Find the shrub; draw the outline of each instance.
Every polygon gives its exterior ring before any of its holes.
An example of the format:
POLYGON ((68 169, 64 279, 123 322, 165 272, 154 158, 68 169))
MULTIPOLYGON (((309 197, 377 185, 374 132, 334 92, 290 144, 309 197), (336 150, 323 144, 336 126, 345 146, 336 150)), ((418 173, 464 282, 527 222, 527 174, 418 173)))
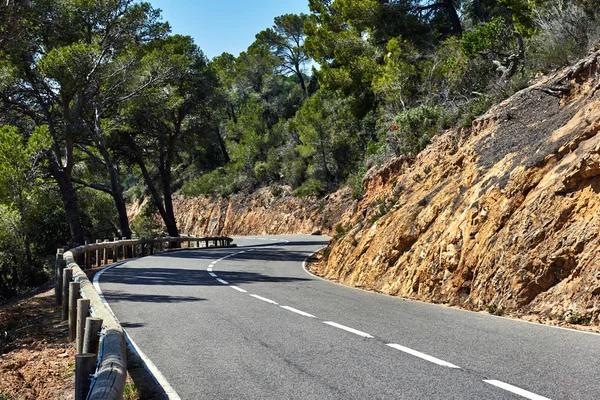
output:
POLYGON ((294 196, 298 197, 302 197, 321 196, 324 192, 324 188, 322 182, 316 179, 313 178, 309 179, 303 184, 299 187, 293 192, 294 196))
POLYGON ((593 18, 584 9, 573 2, 566 0, 550 0, 542 7, 536 9, 534 21, 540 32, 537 36, 532 39, 532 50, 534 54, 530 58, 538 69, 547 70, 565 66, 583 57, 598 37, 600 30, 593 18))
POLYGON ((443 107, 420 106, 403 112, 396 116, 391 127, 391 132, 388 136, 388 141, 397 154, 417 154, 428 145, 432 137, 436 135, 441 129, 447 125, 449 115, 443 107))

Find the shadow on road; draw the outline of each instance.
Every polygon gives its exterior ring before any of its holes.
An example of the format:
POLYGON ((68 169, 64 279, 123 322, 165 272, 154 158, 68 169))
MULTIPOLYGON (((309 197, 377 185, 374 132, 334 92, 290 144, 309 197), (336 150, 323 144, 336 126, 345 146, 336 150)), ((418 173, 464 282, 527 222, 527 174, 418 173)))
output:
MULTIPOLYGON (((119 291, 111 291, 108 297, 111 303, 115 303, 120 301, 133 302, 163 303, 175 303, 192 302, 205 301, 206 299, 202 298, 186 296, 174 296, 153 294, 151 295, 146 295, 127 293, 119 291)), ((103 281, 111 281, 107 279, 103 279, 103 281)))
MULTIPOLYGON (((102 277, 102 284, 112 283, 145 286, 151 285, 178 286, 220 286, 221 284, 214 279, 204 270, 199 270, 172 268, 133 268, 124 266, 113 269, 102 277)), ((281 282, 290 282, 307 281, 311 279, 299 278, 275 277, 261 274, 239 271, 229 272, 219 271, 219 278, 223 279, 230 283, 281 282)), ((138 295, 116 292, 110 292, 110 302, 117 301, 160 302, 186 302, 204 300, 199 298, 170 296, 148 295, 138 295)))

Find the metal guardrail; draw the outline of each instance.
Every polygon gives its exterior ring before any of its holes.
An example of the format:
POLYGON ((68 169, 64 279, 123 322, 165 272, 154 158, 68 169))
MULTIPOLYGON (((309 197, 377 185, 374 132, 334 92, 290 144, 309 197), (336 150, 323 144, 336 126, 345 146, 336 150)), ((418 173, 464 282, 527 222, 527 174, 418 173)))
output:
POLYGON ((76 378, 75 399, 104 400, 121 399, 123 395, 127 371, 125 335, 123 329, 112 313, 107 307, 84 271, 92 266, 97 267, 107 266, 121 260, 148 255, 167 250, 177 248, 186 243, 188 248, 230 247, 234 239, 227 237, 198 237, 186 236, 174 238, 170 237, 146 239, 135 239, 107 241, 76 247, 62 253, 62 249, 58 250, 57 261, 55 293, 57 303, 63 305, 63 319, 69 319, 70 340, 77 339, 78 353, 82 352, 80 343, 84 341, 79 335, 91 335, 97 335, 97 332, 85 332, 82 323, 86 322, 82 315, 88 315, 90 310, 76 310, 80 303, 76 300, 81 296, 90 301, 82 304, 89 304, 95 316, 102 319, 102 333, 99 355, 95 364, 81 361, 82 370, 78 371, 78 357, 96 358, 96 354, 76 354, 76 378), (92 365, 93 370, 89 370, 83 365, 92 365), (71 279, 78 283, 73 285, 71 279))

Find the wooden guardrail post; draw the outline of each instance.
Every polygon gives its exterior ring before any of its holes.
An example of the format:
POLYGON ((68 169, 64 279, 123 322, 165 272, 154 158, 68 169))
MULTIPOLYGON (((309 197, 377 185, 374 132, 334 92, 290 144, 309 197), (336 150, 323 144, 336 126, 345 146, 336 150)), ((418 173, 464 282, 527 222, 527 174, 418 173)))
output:
POLYGON ((55 300, 57 305, 62 305, 62 289, 63 277, 62 279, 64 269, 66 264, 64 260, 64 249, 57 249, 56 259, 55 276, 55 300))
POLYGON ((113 263, 116 263, 118 260, 118 249, 119 247, 117 243, 119 239, 116 236, 113 241, 116 243, 113 246, 113 263))
POLYGON ((68 316, 69 336, 69 340, 73 342, 76 338, 77 326, 77 301, 80 297, 80 282, 69 282, 69 309, 68 316))
MULTIPOLYGON (((101 267, 102 263, 102 253, 100 248, 97 248, 96 251, 96 267, 99 268, 101 267)), ((97 238, 96 243, 97 244, 101 243, 101 240, 97 238)))
POLYGON ((75 355, 75 400, 84 400, 87 398, 89 390, 90 390, 91 378, 95 371, 96 367, 96 355, 92 353, 83 353, 75 355))
POLYGON ((63 321, 68 319, 69 295, 69 284, 72 280, 72 270, 69 268, 64 268, 63 271, 62 294, 62 312, 61 316, 63 321))
MULTIPOLYGON (((127 245, 124 243, 122 243, 122 259, 124 260, 128 258, 127 255, 127 245)), ((125 237, 121 237, 121 239, 123 242, 126 238, 125 237)))
MULTIPOLYGON (((109 252, 108 245, 105 245, 104 249, 103 250, 103 264, 104 266, 108 265, 109 254, 107 253, 109 252)), ((109 241, 110 240, 106 239, 105 238, 104 243, 108 243, 109 241)))
MULTIPOLYGON (((83 255, 84 260, 83 265, 84 263, 84 269, 89 269, 90 265, 90 253, 87 251, 85 251, 83 255)), ((88 240, 85 240, 85 246, 87 246, 89 244, 88 240)))
POLYGON ((102 328, 103 321, 101 318, 91 317, 87 317, 85 320, 85 329, 82 350, 83 353, 91 353, 98 354, 100 333, 102 328))
POLYGON ((83 344, 85 333, 85 327, 86 319, 89 315, 90 299, 77 299, 77 321, 76 344, 76 353, 79 354, 83 352, 83 344))

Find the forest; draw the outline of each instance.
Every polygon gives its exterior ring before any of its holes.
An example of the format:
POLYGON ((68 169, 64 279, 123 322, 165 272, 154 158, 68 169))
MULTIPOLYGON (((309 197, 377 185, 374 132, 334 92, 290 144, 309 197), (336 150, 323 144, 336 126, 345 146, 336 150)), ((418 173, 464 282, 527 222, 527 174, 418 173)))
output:
POLYGON ((525 87, 537 77, 578 60, 599 42, 600 0, 309 0, 309 14, 275 16, 272 26, 256 34, 255 41, 239 56, 225 53, 209 61, 191 37, 171 33, 170 25, 150 3, 131 0, 7 0, 0 3, 0 303, 48 280, 56 248, 105 238, 162 235, 179 236, 173 209, 173 194, 188 196, 222 196, 269 187, 274 195, 322 196, 348 184, 357 199, 362 195, 362 178, 368 169, 396 156, 415 157, 435 135, 450 127, 466 127, 492 105, 525 87), (144 212, 129 221, 127 205, 147 199, 144 212))

